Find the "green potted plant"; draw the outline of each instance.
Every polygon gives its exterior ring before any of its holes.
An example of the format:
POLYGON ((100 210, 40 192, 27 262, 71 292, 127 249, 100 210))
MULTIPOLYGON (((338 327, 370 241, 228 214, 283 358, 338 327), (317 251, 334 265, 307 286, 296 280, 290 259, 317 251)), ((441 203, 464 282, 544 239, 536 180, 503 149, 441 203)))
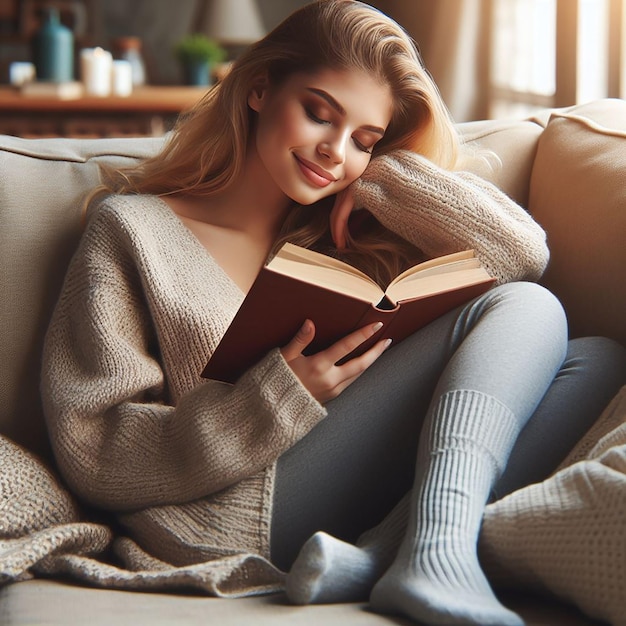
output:
POLYGON ((226 51, 219 43, 203 34, 197 33, 192 33, 184 36, 174 47, 174 51, 175 55, 182 65, 185 77, 185 83, 192 85, 206 85, 210 84, 211 68, 213 64, 224 61, 226 57, 226 51))

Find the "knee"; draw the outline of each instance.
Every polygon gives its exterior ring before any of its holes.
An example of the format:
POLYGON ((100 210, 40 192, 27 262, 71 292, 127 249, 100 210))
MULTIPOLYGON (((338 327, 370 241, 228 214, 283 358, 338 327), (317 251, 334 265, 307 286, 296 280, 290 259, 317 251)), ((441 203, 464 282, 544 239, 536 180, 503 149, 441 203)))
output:
POLYGON ((527 282, 512 282, 495 287, 492 291, 492 296, 495 306, 505 306, 511 308, 519 317, 521 323, 535 324, 550 331, 563 338, 567 338, 568 331, 566 314, 560 301, 552 292, 537 283, 527 282))

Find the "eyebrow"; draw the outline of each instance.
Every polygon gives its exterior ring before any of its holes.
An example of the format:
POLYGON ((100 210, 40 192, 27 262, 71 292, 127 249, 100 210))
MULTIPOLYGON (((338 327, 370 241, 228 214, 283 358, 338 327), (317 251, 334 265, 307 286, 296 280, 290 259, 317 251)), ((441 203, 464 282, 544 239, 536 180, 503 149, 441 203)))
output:
MULTIPOLYGON (((306 90, 322 98, 342 116, 346 114, 344 107, 332 96, 327 92, 317 88, 310 87, 306 90)), ((366 125, 361 128, 384 136, 385 129, 376 126, 366 125)))

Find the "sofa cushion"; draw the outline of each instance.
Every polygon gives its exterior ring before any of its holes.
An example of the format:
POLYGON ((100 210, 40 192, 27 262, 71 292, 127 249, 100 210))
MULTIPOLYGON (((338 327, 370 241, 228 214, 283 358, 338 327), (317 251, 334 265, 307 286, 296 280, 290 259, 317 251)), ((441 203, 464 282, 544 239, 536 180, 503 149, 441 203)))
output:
POLYGON ((0 288, 2 294, 0 318, 0 432, 17 442, 45 456, 49 454, 39 397, 39 381, 40 355, 46 325, 59 292, 66 267, 79 236, 83 198, 98 181, 98 163, 123 164, 155 152, 162 142, 160 138, 86 139, 22 139, 4 136, 0 138, 0 288))
POLYGON ((542 125, 528 120, 484 120, 459 124, 458 128, 468 153, 468 158, 461 167, 470 171, 493 183, 523 207, 528 207, 529 182, 539 137, 543 129, 542 125), (493 155, 498 155, 494 160, 493 155))
POLYGON ((626 292, 623 287, 626 268, 626 101, 609 99, 553 114, 539 140, 538 149, 531 176, 529 206, 530 212, 547 231, 552 258, 542 282, 562 300, 568 314, 572 336, 603 335, 617 339, 626 345, 626 325, 623 320, 626 309, 626 292))
MULTIPOLYGON (((410 620, 373 613, 366 604, 354 603, 299 606, 288 605, 283 595, 276 595, 236 599, 209 598, 191 594, 183 595, 129 592, 106 589, 96 589, 47 580, 33 580, 0 588, 0 624, 7 626, 34 624, 81 626, 88 624, 92 626, 170 626, 174 624, 189 626, 239 626, 251 624, 257 626, 415 626, 410 620)), ((503 599, 504 604, 521 615, 528 626, 597 626, 597 622, 587 618, 574 608, 551 600, 519 594, 507 594, 503 599)))

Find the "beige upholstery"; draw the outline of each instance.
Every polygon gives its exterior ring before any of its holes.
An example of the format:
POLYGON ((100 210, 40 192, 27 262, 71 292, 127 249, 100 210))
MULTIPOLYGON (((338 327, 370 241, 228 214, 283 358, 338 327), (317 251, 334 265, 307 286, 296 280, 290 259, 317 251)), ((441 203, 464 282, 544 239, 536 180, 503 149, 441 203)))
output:
MULTIPOLYGON (((626 101, 609 100, 542 115, 527 121, 463 123, 460 127, 470 147, 498 154, 500 167, 489 167, 490 159, 474 159, 471 169, 498 185, 531 212, 547 230, 553 257, 544 282, 565 302, 574 333, 604 333, 626 342, 626 286, 623 279, 626 274, 626 101)), ((79 236, 82 199, 98 179, 98 163, 126 163, 155 152, 162 143, 160 139, 34 140, 0 137, 0 249, 2 306, 0 313, 0 432, 51 461, 38 394, 41 345, 49 316, 59 291, 66 266, 79 236)), ((390 621, 362 611, 359 606, 292 609, 273 599, 226 601, 82 589, 55 582, 30 581, 0 588, 0 624, 37 623, 49 615, 48 623, 84 623, 91 607, 101 612, 110 603, 111 623, 168 623, 168 616, 189 615, 185 623, 210 623, 239 624, 254 623, 281 624, 384 624, 390 621)), ((529 603, 525 598, 514 606, 529 618, 529 624, 592 624, 572 609, 565 609, 552 602, 529 603)))
POLYGON ((599 106, 554 115, 540 139, 531 179, 529 210, 548 232, 551 252, 551 263, 544 277, 544 284, 558 295, 568 310, 571 333, 575 336, 597 334, 610 336, 626 344, 626 293, 624 287, 626 276, 626 118, 623 101, 616 100, 599 106))
POLYGON ((131 158, 142 157, 154 152, 161 143, 160 139, 107 139, 85 140, 53 139, 24 140, 12 137, 0 137, 0 282, 2 297, 0 319, 0 432, 36 451, 47 455, 48 451, 38 395, 39 355, 47 322, 61 285, 66 267, 80 233, 82 201, 88 189, 98 183, 98 163, 129 163, 131 158))

